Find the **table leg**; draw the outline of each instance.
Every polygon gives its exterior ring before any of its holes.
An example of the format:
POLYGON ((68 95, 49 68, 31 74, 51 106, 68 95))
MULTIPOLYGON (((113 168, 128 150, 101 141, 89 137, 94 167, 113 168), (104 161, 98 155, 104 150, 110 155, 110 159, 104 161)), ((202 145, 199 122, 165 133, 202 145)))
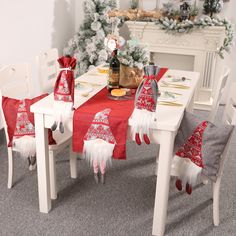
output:
POLYGON ((186 109, 188 112, 193 113, 194 107, 194 97, 193 95, 186 109))
POLYGON ((77 155, 74 151, 73 153, 72 144, 69 146, 70 150, 70 168, 71 178, 76 179, 77 177, 77 155))
POLYGON ((158 148, 156 158, 156 163, 155 170, 155 174, 157 177, 158 169, 159 155, 160 148, 158 145, 158 148))
POLYGON ((38 186, 39 202, 39 208, 40 212, 44 213, 48 213, 50 211, 51 207, 50 187, 49 168, 49 159, 48 138, 48 131, 44 126, 44 115, 40 114, 35 114, 35 125, 36 141, 37 163, 38 186))
POLYGON ((170 172, 173 153, 173 147, 175 135, 175 132, 166 131, 162 131, 161 134, 160 146, 159 155, 158 172, 157 174, 156 191, 154 208, 153 227, 152 234, 155 235, 160 236, 164 235, 166 219, 168 202, 169 192, 170 172))

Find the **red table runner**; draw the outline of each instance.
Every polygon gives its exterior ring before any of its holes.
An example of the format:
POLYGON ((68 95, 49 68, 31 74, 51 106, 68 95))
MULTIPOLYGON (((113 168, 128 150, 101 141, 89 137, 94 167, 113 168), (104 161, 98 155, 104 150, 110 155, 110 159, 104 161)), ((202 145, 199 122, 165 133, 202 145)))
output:
MULTIPOLYGON (((109 124, 112 132, 115 138, 117 143, 114 150, 113 154, 113 158, 118 159, 126 159, 126 145, 128 124, 128 120, 132 113, 134 108, 134 100, 111 100, 107 97, 108 93, 107 89, 105 88, 81 106, 75 110, 73 118, 73 151, 78 152, 83 152, 83 139, 87 132, 96 113, 110 107, 111 111, 109 118, 109 124)), ((166 68, 162 68, 159 73, 157 78, 158 82, 161 79, 168 69, 166 68)))

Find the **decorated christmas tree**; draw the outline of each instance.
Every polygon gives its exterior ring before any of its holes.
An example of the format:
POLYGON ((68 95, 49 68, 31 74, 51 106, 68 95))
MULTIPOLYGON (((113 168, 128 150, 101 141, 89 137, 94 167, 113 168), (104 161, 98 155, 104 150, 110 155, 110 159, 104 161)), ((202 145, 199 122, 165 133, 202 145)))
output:
POLYGON ((108 52, 104 44, 104 40, 107 35, 113 33, 117 33, 117 27, 121 21, 117 18, 109 18, 107 13, 113 9, 117 8, 117 0, 85 0, 83 3, 83 7, 85 16, 82 24, 79 29, 79 32, 68 42, 68 46, 64 50, 64 55, 70 55, 76 57, 77 61, 77 67, 79 75, 84 73, 93 66, 96 66, 105 62, 108 60, 108 52))
POLYGON ((203 13, 208 15, 209 13, 210 17, 212 17, 214 13, 219 13, 222 9, 223 5, 223 1, 221 0, 205 0, 203 6, 203 13))

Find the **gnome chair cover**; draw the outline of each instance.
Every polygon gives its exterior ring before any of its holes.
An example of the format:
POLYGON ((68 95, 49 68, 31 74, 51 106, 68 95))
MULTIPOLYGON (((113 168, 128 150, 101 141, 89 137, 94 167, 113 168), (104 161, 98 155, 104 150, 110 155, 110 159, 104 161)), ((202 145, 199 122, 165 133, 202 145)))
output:
POLYGON ((55 121, 52 127, 53 131, 57 129, 58 128, 61 132, 62 134, 64 131, 64 124, 68 118, 70 118, 74 102, 74 74, 73 70, 75 69, 76 63, 76 59, 69 56, 65 56, 58 58, 58 62, 61 68, 54 87, 54 117, 55 121))
POLYGON ((30 157, 35 156, 36 152, 35 134, 35 130, 34 126, 30 121, 28 116, 26 107, 25 100, 21 100, 18 108, 16 120, 16 126, 14 131, 13 142, 13 149, 21 154, 21 156, 26 157, 30 157))
POLYGON ((175 147, 176 151, 173 160, 172 168, 174 168, 176 173, 178 173, 176 184, 177 190, 182 190, 182 186, 184 185, 187 193, 190 194, 192 193, 192 187, 197 181, 199 175, 203 174, 214 182, 216 181, 218 172, 220 165, 221 156, 227 143, 229 138, 232 131, 232 126, 223 124, 217 126, 208 121, 201 120, 193 114, 185 112, 180 128, 176 137, 175 143, 175 147))
POLYGON ((135 103, 135 107, 132 116, 132 121, 131 130, 133 141, 134 139, 139 146, 143 141, 147 144, 150 144, 149 131, 151 125, 155 119, 155 115, 158 93, 157 76, 160 70, 160 67, 154 65, 144 66, 144 78, 138 88, 136 92, 135 103))
MULTIPOLYGON (((12 147, 14 151, 18 152, 23 158, 35 156, 36 152, 35 136, 34 117, 33 113, 30 112, 30 106, 41 99, 48 95, 43 93, 43 95, 36 97, 32 99, 26 99, 20 100, 2 96, 2 105, 3 111, 7 126, 7 131, 9 139, 8 147, 12 147)), ((49 129, 48 136, 49 140, 49 144, 56 144, 53 139, 51 131, 49 129)))
POLYGON ((104 164, 111 163, 111 159, 113 155, 113 152, 116 142, 109 125, 109 121, 108 118, 111 111, 112 110, 108 108, 101 111, 95 114, 94 118, 91 125, 88 130, 84 138, 84 142, 83 153, 85 157, 91 165, 93 165, 95 161, 100 166, 104 164))

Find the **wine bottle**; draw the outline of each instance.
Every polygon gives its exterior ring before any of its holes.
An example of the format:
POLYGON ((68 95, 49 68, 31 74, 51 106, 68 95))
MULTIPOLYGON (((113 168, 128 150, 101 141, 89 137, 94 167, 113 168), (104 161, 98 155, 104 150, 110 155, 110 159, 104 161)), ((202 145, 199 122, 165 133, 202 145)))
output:
POLYGON ((112 58, 109 65, 109 73, 107 89, 110 91, 113 89, 118 88, 119 88, 119 84, 120 70, 120 63, 118 58, 117 57, 117 50, 116 48, 113 52, 112 58))

